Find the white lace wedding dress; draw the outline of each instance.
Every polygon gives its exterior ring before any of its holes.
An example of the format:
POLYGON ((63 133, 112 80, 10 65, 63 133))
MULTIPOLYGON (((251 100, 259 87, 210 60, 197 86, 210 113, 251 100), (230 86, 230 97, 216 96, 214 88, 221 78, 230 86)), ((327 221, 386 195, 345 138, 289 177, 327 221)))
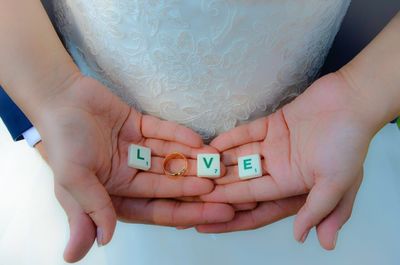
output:
MULTIPOLYGON (((52 19, 72 56, 83 72, 100 80, 128 103, 147 113, 169 120, 173 120, 199 131, 206 140, 241 123, 269 113, 302 91, 316 77, 351 0, 54 0, 48 4, 52 19)), ((82 264, 164 264, 168 265, 243 264, 375 264, 395 264, 390 262, 399 258, 395 251, 390 252, 394 238, 381 233, 389 233, 389 228, 381 227, 387 219, 379 220, 380 205, 374 205, 374 198, 384 196, 390 206, 399 210, 397 193, 376 190, 365 197, 362 189, 360 196, 364 202, 363 208, 356 208, 356 215, 342 233, 337 252, 330 254, 320 250, 314 233, 304 247, 293 242, 291 218, 259 230, 214 236, 197 234, 194 230, 179 231, 169 228, 139 225, 118 224, 113 242, 101 250, 94 248, 82 264), (368 218, 373 228, 367 226, 362 218, 368 218), (378 240, 390 243, 385 248, 378 240), (370 212, 368 207, 373 207, 374 213, 370 212)), ((2 254, 6 264, 61 264, 61 251, 67 237, 67 228, 63 212, 54 200, 47 200, 50 193, 51 173, 32 153, 25 159, 41 165, 28 164, 36 180, 26 181, 34 191, 32 198, 25 198, 31 204, 19 203, 20 207, 8 205, 15 219, 5 224, 9 229, 0 244, 0 248, 16 255, 2 254), (24 247, 13 246, 21 234, 33 235, 24 247), (20 255, 18 249, 23 249, 26 255, 20 255), (49 176, 44 181, 39 175, 49 176), (16 208, 22 211, 12 212, 16 208)), ((366 168, 367 182, 369 174, 381 174, 376 161, 386 151, 373 146, 375 167, 366 168)), ((395 130, 390 128, 384 133, 395 135, 395 130)), ((392 225, 390 229, 395 229, 398 235, 399 227, 392 225)), ((17 201, 19 197, 6 193, 17 201)), ((381 187, 379 182, 374 183, 374 187, 381 187)))
POLYGON ((195 129, 207 139, 232 128, 237 124, 271 112, 283 101, 298 94, 314 78, 323 62, 349 4, 349 0, 255 0, 249 1, 235 0, 60 0, 53 3, 54 21, 73 57, 84 72, 102 81, 130 104, 147 113, 169 120, 173 120, 195 129))

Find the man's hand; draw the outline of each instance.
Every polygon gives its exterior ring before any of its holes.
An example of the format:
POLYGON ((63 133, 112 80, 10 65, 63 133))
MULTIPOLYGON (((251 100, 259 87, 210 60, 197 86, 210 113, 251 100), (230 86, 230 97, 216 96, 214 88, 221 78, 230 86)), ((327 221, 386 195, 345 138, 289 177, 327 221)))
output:
POLYGON ((232 221, 225 224, 199 226, 197 230, 207 232, 222 232, 254 228, 294 213, 301 207, 294 224, 294 234, 297 241, 304 242, 311 228, 317 225, 318 235, 322 246, 327 249, 334 249, 338 231, 350 216, 355 197, 363 177, 363 164, 373 132, 368 119, 362 111, 362 101, 357 93, 353 91, 339 73, 326 76, 315 83, 303 94, 280 110, 270 116, 236 128, 216 138, 210 145, 223 152, 223 161, 227 168, 226 176, 216 181, 218 185, 211 194, 202 196, 203 200, 211 202, 241 203, 269 201, 250 212, 240 214, 232 221), (242 182, 238 176, 237 160, 240 155, 262 154, 263 177, 242 182), (266 211, 275 213, 276 219, 263 215, 266 211), (305 205, 303 195, 309 193, 305 205), (295 196, 301 197, 289 198, 295 196))

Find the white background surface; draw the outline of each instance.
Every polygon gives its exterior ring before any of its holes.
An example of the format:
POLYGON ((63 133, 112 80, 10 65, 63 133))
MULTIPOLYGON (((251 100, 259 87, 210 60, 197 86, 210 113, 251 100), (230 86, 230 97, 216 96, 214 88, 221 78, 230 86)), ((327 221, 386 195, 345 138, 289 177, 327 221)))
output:
MULTIPOLYGON (((241 264, 305 264, 309 265, 330 264, 375 264, 394 265, 400 263, 400 222, 400 137, 400 131, 393 125, 387 125, 375 138, 371 145, 365 168, 365 178, 357 199, 352 218, 340 233, 336 251, 330 252, 320 249, 314 231, 304 245, 297 244, 292 237, 292 217, 259 230, 221 235, 201 235, 192 230, 184 231, 140 225, 119 224, 112 243, 104 248, 93 247, 89 254, 80 264, 100 265, 107 264, 169 265, 226 264, 232 265, 241 264)), ((64 264, 62 257, 63 248, 68 238, 67 220, 53 193, 51 172, 40 158, 38 154, 23 142, 13 143, 1 122, 0 127, 0 265, 53 265, 64 264)))

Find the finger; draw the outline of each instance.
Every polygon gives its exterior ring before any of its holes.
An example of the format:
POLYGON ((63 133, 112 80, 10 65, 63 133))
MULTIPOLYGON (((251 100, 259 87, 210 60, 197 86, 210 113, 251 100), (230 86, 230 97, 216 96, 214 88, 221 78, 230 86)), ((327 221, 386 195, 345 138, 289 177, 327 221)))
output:
POLYGON ((184 202, 203 202, 200 198, 199 196, 193 196, 191 197, 177 197, 174 199, 184 202))
MULTIPOLYGON (((244 181, 243 179, 240 179, 238 170, 238 166, 230 166, 226 168, 226 173, 220 178, 214 180, 216 184, 221 185, 229 184, 237 182, 244 181)), ((268 173, 264 166, 262 168, 262 173, 263 175, 267 175, 268 173)), ((262 159, 261 164, 264 165, 264 160, 263 161, 262 159)))
POLYGON ((197 231, 203 233, 223 233, 236 231, 240 231, 259 228, 273 223, 287 217, 295 214, 301 207, 304 204, 306 196, 305 195, 279 200, 259 203, 258 207, 250 211, 236 212, 235 217, 231 222, 203 225, 196 226, 197 231))
MULTIPOLYGON (((248 203, 232 204, 232 206, 235 210, 236 211, 246 211, 254 209, 257 207, 258 203, 254 202, 250 203, 248 203)), ((177 200, 185 202, 204 202, 200 199, 201 198, 197 196, 195 197, 184 197, 176 198, 177 200)))
POLYGON ((347 222, 351 215, 353 207, 357 192, 361 183, 362 177, 358 180, 349 191, 347 191, 343 198, 338 205, 329 216, 322 221, 317 227, 317 232, 319 240, 321 246, 327 250, 332 250, 336 247, 336 243, 339 231, 343 225, 347 222))
POLYGON ((111 239, 115 229, 116 223, 116 215, 110 198, 106 190, 93 173, 84 168, 68 168, 68 169, 57 171, 62 173, 56 174, 57 178, 60 182, 61 186, 65 188, 75 199, 81 207, 91 218, 96 225, 97 229, 97 241, 100 246, 107 244, 111 239), (70 175, 63 175, 66 171, 70 175))
POLYGON ((193 148, 189 146, 180 143, 174 142, 165 141, 156 139, 145 139, 144 145, 152 149, 152 155, 160 157, 165 157, 170 154, 174 152, 178 152, 182 154, 188 158, 197 159, 197 155, 203 153, 210 153, 214 154, 219 152, 216 149, 209 146, 203 146, 199 148, 193 148))
POLYGON ((262 154, 261 143, 259 142, 254 142, 240 146, 227 150, 222 153, 222 162, 227 166, 237 165, 238 163, 238 158, 242 156, 257 154, 262 154))
POLYGON ((257 207, 258 203, 254 202, 253 203, 249 203, 235 204, 232 205, 236 212, 237 211, 247 211, 255 209, 257 207))
POLYGON ((96 237, 96 228, 90 217, 86 214, 80 206, 68 192, 56 182, 55 187, 55 193, 57 198, 68 217, 70 232, 70 238, 64 252, 64 258, 66 262, 73 263, 78 261, 82 259, 88 252, 92 246, 94 241, 96 237))
POLYGON ((132 181, 125 185, 113 188, 112 191, 112 195, 141 198, 171 198, 203 195, 209 193, 213 190, 214 186, 213 182, 208 179, 191 176, 179 177, 170 177, 163 175, 144 172, 139 172, 132 181))
POLYGON ((191 226, 199 224, 204 224, 220 222, 226 222, 230 220, 234 217, 234 209, 230 206, 225 204, 205 203, 189 203, 163 199, 153 200, 122 198, 117 198, 113 197, 113 201, 120 219, 125 222, 151 224, 166 226, 191 226))
POLYGON ((311 190, 308 196, 305 204, 299 212, 295 220, 294 225, 294 235, 296 240, 302 243, 305 241, 311 228, 318 224, 336 207, 346 191, 346 185, 337 182, 329 179, 324 179, 324 180, 317 182, 311 190))
POLYGON ((261 118, 259 119, 244 125, 239 126, 227 132, 220 135, 212 141, 210 145, 212 146, 221 152, 235 147, 254 142, 262 141, 266 137, 267 131, 267 118, 261 118))
POLYGON ((143 115, 141 124, 142 132, 143 136, 147 138, 152 138, 169 141, 178 142, 182 144, 197 148, 202 146, 203 144, 202 138, 196 133, 192 130, 176 123, 168 121, 164 121, 152 116, 147 115, 143 115))
POLYGON ((201 196, 201 199, 208 202, 238 203, 241 203, 268 201, 305 194, 307 191, 298 187, 304 187, 300 185, 280 185, 270 176, 264 176, 259 178, 243 181, 222 185, 216 185, 215 189, 209 194, 201 196))
MULTIPOLYGON (((164 174, 164 170, 163 166, 164 158, 152 156, 151 168, 147 172, 158 174, 164 174)), ((184 174, 187 176, 197 176, 197 160, 193 159, 187 159, 188 164, 186 173, 184 174)), ((168 170, 172 172, 178 172, 182 169, 183 165, 183 161, 178 159, 170 160, 168 164, 168 170)), ((225 175, 226 169, 224 164, 220 162, 220 166, 221 176, 225 175)))

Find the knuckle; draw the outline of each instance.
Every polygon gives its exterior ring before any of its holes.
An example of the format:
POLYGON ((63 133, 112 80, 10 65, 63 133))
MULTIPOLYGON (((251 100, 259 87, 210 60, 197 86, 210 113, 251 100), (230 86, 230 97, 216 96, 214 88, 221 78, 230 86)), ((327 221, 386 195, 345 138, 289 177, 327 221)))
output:
POLYGON ((168 224, 169 223, 171 225, 175 225, 177 221, 177 214, 180 204, 180 202, 176 201, 173 205, 170 215, 168 224))
POLYGON ((104 203, 99 206, 99 207, 85 211, 87 214, 93 218, 94 218, 99 214, 104 211, 108 211, 111 208, 113 208, 112 200, 110 199, 109 199, 104 203))
POLYGON ((346 185, 335 178, 330 178, 326 180, 326 185, 332 192, 337 194, 341 194, 345 192, 347 188, 346 185))

